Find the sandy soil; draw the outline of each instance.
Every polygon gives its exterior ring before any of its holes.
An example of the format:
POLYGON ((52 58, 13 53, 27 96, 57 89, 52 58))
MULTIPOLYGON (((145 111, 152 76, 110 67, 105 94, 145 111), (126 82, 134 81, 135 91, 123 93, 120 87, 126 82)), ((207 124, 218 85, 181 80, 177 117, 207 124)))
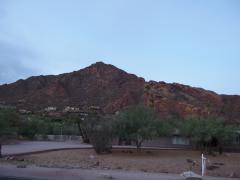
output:
MULTIPOLYGON (((193 167, 193 171, 200 174, 200 158, 201 154, 197 151, 169 150, 148 151, 136 152, 136 150, 113 150, 112 154, 101 155, 97 155, 93 150, 66 150, 62 151, 58 151, 17 157, 11 160, 3 159, 0 161, 2 162, 14 164, 33 164, 42 167, 68 168, 99 169, 120 169, 130 171, 156 172, 167 173, 173 173, 178 174, 182 172, 190 169, 191 163, 187 162, 187 159, 191 160, 196 161, 196 165, 193 167)), ((228 154, 219 155, 215 157, 211 156, 207 157, 209 162, 207 164, 208 168, 214 168, 211 170, 207 170, 207 176, 217 176, 228 177, 232 175, 235 177, 240 177, 240 154, 234 153, 226 153, 228 154)))

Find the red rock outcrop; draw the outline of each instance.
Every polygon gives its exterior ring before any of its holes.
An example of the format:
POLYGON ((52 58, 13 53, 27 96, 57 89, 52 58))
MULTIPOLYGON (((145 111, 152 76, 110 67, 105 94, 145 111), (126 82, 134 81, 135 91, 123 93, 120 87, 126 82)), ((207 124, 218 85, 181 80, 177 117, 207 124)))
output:
POLYGON ((151 106, 162 115, 167 116, 181 117, 186 118, 190 116, 202 116, 215 115, 219 115, 221 107, 223 105, 221 96, 220 96, 213 92, 198 88, 194 88, 189 86, 178 84, 177 83, 169 84, 162 82, 155 82, 151 81, 145 84, 144 97, 145 103, 149 106, 151 106))

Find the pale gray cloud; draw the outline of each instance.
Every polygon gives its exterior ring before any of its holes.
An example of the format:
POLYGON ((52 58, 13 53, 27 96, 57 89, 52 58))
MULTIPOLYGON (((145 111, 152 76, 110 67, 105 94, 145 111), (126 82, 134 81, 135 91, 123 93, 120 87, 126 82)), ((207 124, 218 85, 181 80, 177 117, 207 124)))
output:
POLYGON ((29 51, 20 47, 4 42, 0 42, 0 84, 13 82, 19 79, 28 77, 36 73, 38 71, 28 66, 27 61, 28 63, 28 59, 33 59, 34 55, 29 51))
POLYGON ((38 70, 32 67, 31 68, 30 62, 36 58, 36 57, 32 50, 27 48, 23 46, 19 43, 19 40, 12 35, 7 23, 6 18, 7 20, 8 15, 6 7, 8 2, 4 0, 0 0, 0 85, 2 84, 9 83, 13 82, 19 79, 24 79, 32 75, 36 75, 37 72, 38 74, 38 70))

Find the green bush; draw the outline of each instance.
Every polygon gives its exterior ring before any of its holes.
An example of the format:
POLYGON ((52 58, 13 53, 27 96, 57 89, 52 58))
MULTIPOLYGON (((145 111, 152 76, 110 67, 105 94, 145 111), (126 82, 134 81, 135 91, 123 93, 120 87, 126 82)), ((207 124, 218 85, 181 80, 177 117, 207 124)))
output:
POLYGON ((20 122, 19 120, 19 116, 15 109, 0 109, 0 136, 7 136, 16 135, 18 131, 18 127, 20 122))
POLYGON ((33 121, 29 121, 22 123, 19 132, 20 135, 28 138, 33 139, 33 138, 37 133, 37 131, 39 127, 37 122, 33 121))
POLYGON ((26 137, 30 139, 33 139, 35 135, 39 134, 41 135, 45 135, 50 133, 48 132, 52 130, 52 123, 50 120, 50 119, 36 115, 27 115, 29 116, 22 117, 22 120, 19 126, 19 129, 18 134, 24 137, 26 137))
POLYGON ((90 137, 90 141, 93 146, 95 150, 98 154, 103 153, 107 153, 111 152, 112 144, 112 135, 111 126, 109 125, 109 121, 103 120, 101 121, 103 122, 99 122, 92 130, 90 137))
POLYGON ((88 115, 88 116, 84 122, 84 128, 86 131, 88 139, 89 137, 90 142, 93 146, 94 150, 99 154, 104 153, 109 153, 111 152, 112 144, 112 134, 111 117, 107 117, 100 113, 96 111, 91 111, 88 115))

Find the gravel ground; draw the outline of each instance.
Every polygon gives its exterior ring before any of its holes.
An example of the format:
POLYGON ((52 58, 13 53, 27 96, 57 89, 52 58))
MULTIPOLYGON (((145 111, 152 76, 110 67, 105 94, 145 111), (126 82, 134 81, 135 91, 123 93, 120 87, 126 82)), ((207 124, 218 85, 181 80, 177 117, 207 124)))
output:
MULTIPOLYGON (((153 151, 145 150, 141 152, 136 152, 136 150, 113 150, 113 154, 98 155, 92 150, 85 150, 67 150, 50 152, 23 156, 19 156, 10 160, 2 159, 1 162, 19 165, 35 165, 39 167, 57 168, 74 169, 72 168, 91 169, 98 169, 105 170, 109 169, 114 170, 137 171, 155 173, 170 173, 179 174, 184 171, 189 170, 191 165, 187 161, 191 160, 196 161, 196 165, 194 166, 193 171, 200 174, 200 158, 201 154, 197 151, 186 151, 182 150, 178 151, 174 150, 163 150, 153 151)), ((224 154, 220 156, 209 156, 207 165, 208 165, 207 175, 211 176, 234 177, 240 177, 240 154, 234 153, 230 153, 228 154, 224 154)))
MULTIPOLYGON (((41 167, 29 166, 25 168, 16 168, 16 166, 10 165, 4 165, 0 164, 0 179, 17 180, 102 180, 106 179, 127 180, 140 180, 138 179, 145 180, 183 180, 185 179, 177 174, 150 173, 148 173, 137 171, 133 171, 113 170, 101 170, 93 169, 89 170, 81 169, 72 169, 50 168, 45 168, 41 167)), ((204 177, 204 180, 238 180, 236 179, 227 178, 213 177, 204 177)))

